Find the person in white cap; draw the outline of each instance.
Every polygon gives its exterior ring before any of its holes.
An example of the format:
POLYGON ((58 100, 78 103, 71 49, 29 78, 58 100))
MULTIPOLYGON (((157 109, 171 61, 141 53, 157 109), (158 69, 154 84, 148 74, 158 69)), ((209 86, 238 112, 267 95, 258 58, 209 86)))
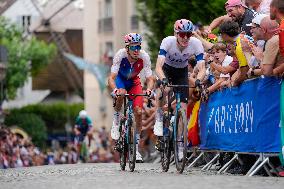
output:
MULTIPOLYGON (((252 21, 252 23, 246 25, 250 27, 251 27, 251 31, 253 39, 254 39, 254 43, 259 49, 263 50, 265 43, 264 36, 265 32, 263 30, 260 26, 260 24, 263 18, 268 17, 269 17, 268 15, 264 14, 258 14, 252 21)), ((253 56, 250 56, 248 64, 250 68, 247 75, 249 79, 250 78, 256 76, 257 76, 262 73, 260 72, 259 71, 257 75, 254 71, 259 69, 260 63, 255 57, 252 53, 253 48, 252 48, 248 46, 248 48, 243 48, 245 49, 253 56)), ((242 44, 245 45, 247 44, 242 44)))
POLYGON ((250 69, 248 73, 248 75, 256 76, 263 75, 271 75, 273 74, 272 70, 280 65, 284 60, 280 55, 279 52, 279 37, 277 34, 277 29, 279 26, 276 21, 271 20, 269 16, 267 15, 259 15, 252 21, 251 26, 252 27, 251 31, 253 35, 256 40, 262 40, 265 42, 263 46, 257 46, 253 48, 252 47, 252 52, 257 60, 261 65, 261 68, 255 69, 250 69))

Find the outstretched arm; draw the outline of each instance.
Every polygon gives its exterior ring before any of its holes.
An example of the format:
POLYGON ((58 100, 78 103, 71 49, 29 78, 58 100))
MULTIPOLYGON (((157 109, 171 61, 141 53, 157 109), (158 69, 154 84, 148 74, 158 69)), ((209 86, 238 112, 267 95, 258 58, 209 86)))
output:
POLYGON ((208 87, 208 90, 210 94, 214 92, 220 88, 222 83, 227 79, 222 77, 216 81, 212 86, 208 87))
POLYGON ((205 50, 208 50, 212 48, 214 44, 206 40, 205 39, 195 32, 193 32, 194 37, 195 37, 201 41, 203 46, 205 50))
POLYGON ((209 26, 207 30, 208 33, 211 33, 212 31, 213 30, 222 24, 223 22, 231 20, 231 18, 227 15, 223 15, 225 16, 221 16, 213 20, 209 26))

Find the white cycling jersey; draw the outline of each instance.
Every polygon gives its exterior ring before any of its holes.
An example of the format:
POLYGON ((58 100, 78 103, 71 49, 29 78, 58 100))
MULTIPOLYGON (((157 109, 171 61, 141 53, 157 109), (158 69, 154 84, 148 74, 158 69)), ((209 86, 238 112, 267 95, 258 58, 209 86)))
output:
POLYGON ((180 51, 177 45, 177 38, 174 36, 169 36, 165 38, 164 38, 161 44, 159 53, 159 57, 165 57, 165 64, 177 68, 184 68, 188 65, 188 61, 190 57, 194 55, 196 57, 197 63, 204 60, 203 59, 204 49, 200 40, 194 37, 190 37, 189 43, 187 47, 182 51, 180 51))

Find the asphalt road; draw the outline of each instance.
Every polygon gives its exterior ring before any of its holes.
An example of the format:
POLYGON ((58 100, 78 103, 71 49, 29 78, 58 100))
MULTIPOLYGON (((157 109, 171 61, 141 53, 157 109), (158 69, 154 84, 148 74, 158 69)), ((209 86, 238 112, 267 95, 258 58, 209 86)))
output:
POLYGON ((215 172, 202 172, 197 169, 191 170, 187 170, 182 174, 177 174, 173 165, 167 173, 163 173, 159 164, 137 164, 136 170, 132 173, 127 170, 122 172, 120 169, 119 164, 110 163, 108 164, 87 164, 65 165, 45 166, 0 170, 0 189, 58 189, 85 189, 108 189, 106 188, 115 189, 140 189, 144 188, 151 189, 181 189, 200 188, 204 189, 223 188, 235 188, 239 189, 243 188, 248 189, 264 189, 268 188, 277 189, 284 189, 284 178, 268 177, 263 177, 257 176, 251 177, 228 175, 216 175, 215 172))

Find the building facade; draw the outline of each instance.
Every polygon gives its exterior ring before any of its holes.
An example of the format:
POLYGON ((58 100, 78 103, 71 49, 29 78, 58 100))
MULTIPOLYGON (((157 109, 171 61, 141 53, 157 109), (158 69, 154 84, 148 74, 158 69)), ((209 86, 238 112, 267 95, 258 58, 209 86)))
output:
MULTIPOLYGON (((136 8, 136 0, 84 0, 84 57, 85 59, 95 63, 103 63, 109 65, 112 63, 112 58, 117 50, 124 47, 123 37, 128 33, 133 32, 143 33, 143 31, 146 31, 142 23, 138 21, 138 18, 136 8)), ((106 128, 110 128, 112 123, 113 108, 112 104, 112 100, 107 90, 101 93, 97 82, 93 75, 85 71, 84 77, 85 107, 93 119, 96 127, 106 126, 106 128)), ((143 46, 146 49, 146 43, 144 39, 143 46)))

